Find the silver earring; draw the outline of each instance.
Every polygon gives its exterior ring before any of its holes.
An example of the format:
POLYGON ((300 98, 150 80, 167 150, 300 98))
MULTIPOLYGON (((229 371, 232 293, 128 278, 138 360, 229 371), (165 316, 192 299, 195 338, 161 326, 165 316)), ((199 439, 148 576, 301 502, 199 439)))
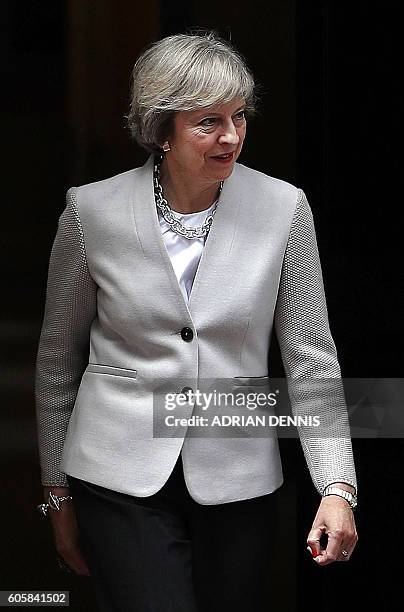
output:
POLYGON ((164 152, 170 151, 171 149, 170 145, 168 141, 165 141, 162 148, 164 152))

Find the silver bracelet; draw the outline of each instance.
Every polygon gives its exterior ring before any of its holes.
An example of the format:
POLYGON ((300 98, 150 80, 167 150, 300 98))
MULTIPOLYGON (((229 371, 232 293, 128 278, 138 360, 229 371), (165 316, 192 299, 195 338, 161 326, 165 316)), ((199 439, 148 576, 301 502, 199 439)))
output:
POLYGON ((348 491, 332 485, 328 485, 324 490, 322 496, 325 497, 329 495, 336 495, 346 500, 350 506, 352 510, 356 509, 358 504, 357 501, 357 496, 348 491))
POLYGON ((37 505, 37 509, 40 514, 45 517, 48 515, 49 508, 54 509, 52 510, 60 511, 60 503, 64 501, 71 500, 73 496, 67 495, 69 496, 58 496, 53 493, 49 490, 48 499, 48 503, 44 503, 37 505))

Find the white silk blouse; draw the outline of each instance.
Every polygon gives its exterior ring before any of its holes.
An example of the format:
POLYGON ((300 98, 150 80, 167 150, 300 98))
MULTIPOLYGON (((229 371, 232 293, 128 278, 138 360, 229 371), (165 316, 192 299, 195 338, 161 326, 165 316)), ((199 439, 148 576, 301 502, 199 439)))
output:
MULTIPOLYGON (((164 241, 180 287, 184 297, 185 301, 188 301, 197 269, 199 264, 206 238, 207 237, 197 238, 190 240, 178 234, 172 230, 170 225, 166 222, 159 209, 157 209, 159 218, 160 225, 164 241)), ((216 204, 216 201, 208 208, 198 212, 185 214, 172 210, 173 215, 177 218, 185 225, 189 227, 196 227, 201 226, 209 214, 211 214, 216 204)))

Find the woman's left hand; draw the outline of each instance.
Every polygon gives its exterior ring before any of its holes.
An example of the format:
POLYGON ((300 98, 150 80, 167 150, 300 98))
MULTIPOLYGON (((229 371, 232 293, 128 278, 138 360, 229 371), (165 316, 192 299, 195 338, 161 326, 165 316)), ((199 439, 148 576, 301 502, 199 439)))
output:
POLYGON ((307 539, 307 543, 311 549, 314 560, 320 565, 327 565, 335 561, 348 561, 351 556, 357 542, 358 538, 353 512, 348 503, 342 498, 335 495, 329 495, 322 499, 311 529, 307 539), (320 549, 320 538, 324 533, 328 535, 328 543, 325 549, 320 549))

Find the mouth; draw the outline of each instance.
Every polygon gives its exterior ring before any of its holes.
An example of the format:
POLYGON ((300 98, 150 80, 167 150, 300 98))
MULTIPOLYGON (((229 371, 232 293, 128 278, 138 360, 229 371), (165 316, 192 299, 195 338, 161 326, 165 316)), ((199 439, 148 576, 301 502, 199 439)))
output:
POLYGON ((223 163, 229 162, 233 160, 234 156, 234 152, 229 152, 231 153, 227 153, 215 156, 212 156, 212 159, 216 160, 223 163))

